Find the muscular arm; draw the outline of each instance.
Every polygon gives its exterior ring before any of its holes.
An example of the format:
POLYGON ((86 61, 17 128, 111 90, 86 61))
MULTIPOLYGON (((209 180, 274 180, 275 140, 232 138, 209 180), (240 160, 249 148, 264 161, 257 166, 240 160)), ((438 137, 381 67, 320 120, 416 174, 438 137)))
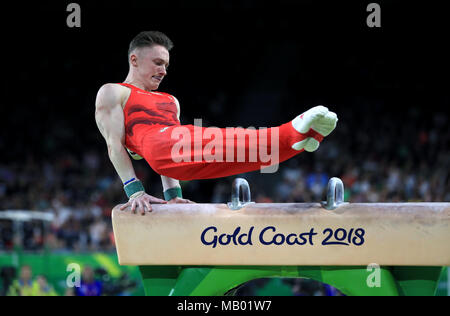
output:
MULTIPOLYGON (((125 148, 125 131, 123 111, 121 104, 123 96, 122 92, 119 87, 112 84, 107 84, 101 87, 97 95, 95 116, 98 127, 106 142, 108 150, 108 155, 115 169, 123 183, 131 179, 136 177, 135 172, 130 159, 125 148)), ((121 211, 131 206, 131 210, 134 214, 138 209, 143 216, 146 210, 152 211, 151 204, 158 203, 168 203, 165 201, 149 195, 142 191, 142 195, 136 192, 136 196, 132 195, 127 203, 123 204, 120 208, 121 211)))
POLYGON ((121 105, 122 99, 121 91, 118 88, 111 84, 105 84, 98 92, 96 100, 96 107, 95 116, 97 125, 106 142, 108 151, 108 155, 116 171, 123 183, 128 180, 136 177, 135 172, 130 159, 124 146, 125 140, 125 132, 123 110, 121 105))

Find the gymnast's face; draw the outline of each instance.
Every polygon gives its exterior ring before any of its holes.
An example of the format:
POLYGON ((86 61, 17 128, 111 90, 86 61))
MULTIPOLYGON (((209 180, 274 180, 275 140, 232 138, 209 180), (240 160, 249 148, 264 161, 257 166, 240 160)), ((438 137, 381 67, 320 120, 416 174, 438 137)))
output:
POLYGON ((169 52, 165 47, 158 45, 154 45, 150 47, 142 47, 135 50, 130 56, 130 67, 133 67, 136 78, 144 85, 147 90, 156 90, 166 75, 169 64, 169 52))

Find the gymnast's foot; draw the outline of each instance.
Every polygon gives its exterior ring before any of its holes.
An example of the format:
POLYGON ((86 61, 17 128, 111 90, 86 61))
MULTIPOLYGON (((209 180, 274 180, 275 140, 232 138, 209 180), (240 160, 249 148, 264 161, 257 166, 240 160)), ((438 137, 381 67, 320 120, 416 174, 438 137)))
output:
POLYGON ((302 134, 310 136, 303 140, 292 145, 292 149, 299 150, 304 149, 305 151, 312 152, 318 149, 322 138, 327 136, 335 129, 338 119, 336 113, 329 111, 325 106, 316 106, 296 117, 292 122, 293 128, 302 134))

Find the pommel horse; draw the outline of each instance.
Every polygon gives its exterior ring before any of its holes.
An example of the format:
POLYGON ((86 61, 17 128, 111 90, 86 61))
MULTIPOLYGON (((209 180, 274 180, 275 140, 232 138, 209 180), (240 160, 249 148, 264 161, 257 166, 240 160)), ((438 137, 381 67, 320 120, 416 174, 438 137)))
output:
POLYGON ((227 204, 186 204, 152 205, 154 211, 145 215, 131 214, 130 210, 120 211, 117 205, 112 212, 112 220, 118 258, 120 265, 139 265, 146 295, 202 296, 233 294, 238 286, 253 279, 270 277, 309 278, 331 285, 347 295, 434 295, 443 266, 450 266, 450 203, 343 203, 344 188, 341 179, 333 178, 328 183, 327 202, 317 203, 251 203, 249 186, 246 180, 239 178, 233 182, 232 201, 227 204))

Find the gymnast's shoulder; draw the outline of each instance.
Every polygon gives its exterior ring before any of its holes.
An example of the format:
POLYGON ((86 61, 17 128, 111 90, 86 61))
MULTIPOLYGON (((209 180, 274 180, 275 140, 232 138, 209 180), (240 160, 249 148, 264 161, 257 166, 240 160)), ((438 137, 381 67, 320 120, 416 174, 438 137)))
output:
POLYGON ((129 96, 131 92, 129 88, 116 83, 104 83, 99 89, 97 93, 97 96, 96 103, 118 104, 117 103, 123 104, 124 102, 129 96))

